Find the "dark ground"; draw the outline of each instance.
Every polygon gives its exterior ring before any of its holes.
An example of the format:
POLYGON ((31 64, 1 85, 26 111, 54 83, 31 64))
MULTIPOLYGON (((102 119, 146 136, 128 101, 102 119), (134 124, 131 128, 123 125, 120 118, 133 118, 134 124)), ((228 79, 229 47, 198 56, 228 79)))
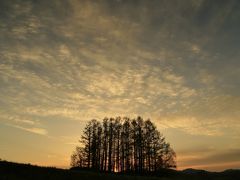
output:
POLYGON ((59 169, 51 167, 43 167, 35 166, 28 164, 23 164, 15 163, 4 161, 0 161, 0 180, 49 180, 47 179, 54 180, 73 180, 77 179, 84 180, 92 180, 96 179, 101 180, 157 180, 168 180, 172 179, 177 180, 198 180, 202 179, 206 180, 210 179, 219 180, 236 180, 240 179, 240 170, 228 170, 221 172, 217 173, 209 172, 203 170, 199 170, 189 169, 182 171, 178 171, 170 170, 168 171, 164 170, 153 175, 145 175, 139 176, 141 175, 127 174, 129 175, 123 174, 119 174, 109 173, 111 174, 90 171, 84 170, 79 170, 75 169, 69 170, 59 169))

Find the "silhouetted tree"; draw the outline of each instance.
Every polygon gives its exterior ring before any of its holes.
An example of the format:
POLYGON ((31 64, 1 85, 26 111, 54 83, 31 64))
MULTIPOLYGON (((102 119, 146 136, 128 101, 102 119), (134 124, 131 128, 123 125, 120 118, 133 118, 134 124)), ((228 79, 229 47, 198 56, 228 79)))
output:
POLYGON ((76 148, 71 157, 71 167, 81 167, 90 168, 103 171, 116 172, 134 172, 138 173, 149 172, 155 172, 163 168, 176 168, 176 155, 173 149, 171 148, 169 143, 165 142, 165 138, 160 133, 155 126, 149 119, 144 121, 140 116, 134 119, 116 117, 118 118, 104 118, 102 123, 96 120, 89 121, 84 129, 80 142, 82 146, 76 148))
POLYGON ((107 169, 107 165, 108 149, 108 137, 109 139, 108 134, 109 134, 108 129, 108 118, 104 118, 103 121, 103 134, 104 132, 103 137, 103 147, 102 162, 102 169, 100 169, 106 171, 107 169))
POLYGON ((88 168, 91 168, 92 166, 91 162, 91 158, 92 142, 92 124, 91 122, 93 121, 89 121, 84 129, 83 134, 81 137, 80 143, 82 143, 84 147, 83 146, 84 155, 86 155, 86 163, 88 168))
POLYGON ((121 147, 120 164, 120 171, 125 171, 129 172, 131 167, 130 168, 131 160, 132 147, 131 145, 132 141, 131 136, 131 126, 130 119, 126 117, 125 117, 122 125, 120 141, 121 147))
POLYGON ((77 146, 75 150, 71 156, 71 166, 74 167, 83 167, 85 166, 84 163, 85 162, 84 157, 84 153, 83 148, 77 146))

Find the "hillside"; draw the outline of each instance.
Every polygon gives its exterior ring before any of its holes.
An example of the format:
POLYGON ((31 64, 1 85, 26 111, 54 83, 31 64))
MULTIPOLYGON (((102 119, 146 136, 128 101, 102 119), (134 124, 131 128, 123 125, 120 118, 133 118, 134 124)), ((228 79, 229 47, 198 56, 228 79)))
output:
POLYGON ((160 172, 154 176, 147 175, 139 176, 135 175, 113 174, 99 173, 90 171, 82 170, 69 170, 59 169, 52 167, 41 167, 28 164, 23 164, 15 163, 4 161, 0 161, 0 180, 28 180, 32 179, 37 180, 47 179, 51 180, 55 179, 64 180, 73 180, 78 179, 85 180, 89 179, 118 180, 160 180, 177 179, 175 180, 188 179, 195 180, 202 179, 212 179, 221 180, 240 179, 240 170, 227 170, 223 172, 217 173, 191 169, 189 169, 182 171, 164 171, 160 172))

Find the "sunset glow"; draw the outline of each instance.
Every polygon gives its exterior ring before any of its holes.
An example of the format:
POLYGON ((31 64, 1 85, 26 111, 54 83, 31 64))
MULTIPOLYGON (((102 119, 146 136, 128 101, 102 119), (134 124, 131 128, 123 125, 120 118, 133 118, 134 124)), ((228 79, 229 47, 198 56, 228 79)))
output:
POLYGON ((177 154, 177 169, 196 168, 217 171, 232 168, 240 168, 240 42, 240 12, 240 1, 236 0, 217 1, 201 0, 138 0, 134 1, 122 0, 43 0, 39 1, 29 0, 0 0, 0 158, 4 160, 65 168, 70 168, 70 157, 80 137, 86 122, 92 119, 102 119, 106 117, 126 116, 133 118, 139 115, 145 119, 150 118, 165 137, 177 154))

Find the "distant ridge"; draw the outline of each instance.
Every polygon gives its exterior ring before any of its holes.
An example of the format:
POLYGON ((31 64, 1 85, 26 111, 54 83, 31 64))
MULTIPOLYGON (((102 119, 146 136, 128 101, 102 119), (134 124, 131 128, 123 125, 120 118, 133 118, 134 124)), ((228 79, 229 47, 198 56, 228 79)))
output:
POLYGON ((187 169, 182 170, 181 172, 185 174, 219 174, 219 173, 221 174, 240 173, 240 169, 227 169, 223 171, 219 172, 208 171, 200 169, 187 168, 187 169))
POLYGON ((212 173, 205 170, 198 169, 188 168, 189 169, 185 169, 181 171, 182 173, 189 174, 199 174, 210 173, 212 173))
POLYGON ((188 169, 183 170, 181 171, 183 174, 202 177, 208 177, 212 179, 212 178, 227 179, 240 179, 240 169, 229 169, 219 172, 210 172, 205 170, 197 169, 188 168, 188 169))

